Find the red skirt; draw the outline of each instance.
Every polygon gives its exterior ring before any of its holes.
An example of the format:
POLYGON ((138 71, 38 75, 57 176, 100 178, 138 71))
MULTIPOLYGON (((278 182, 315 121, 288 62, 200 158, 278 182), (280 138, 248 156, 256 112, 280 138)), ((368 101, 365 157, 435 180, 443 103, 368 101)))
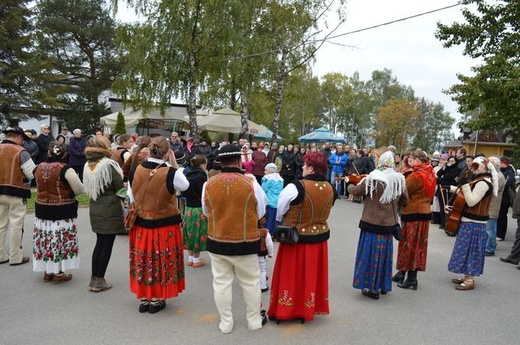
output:
POLYGON ((313 320, 315 314, 329 315, 328 276, 328 245, 326 241, 321 243, 288 245, 279 243, 272 279, 270 302, 268 316, 281 320, 285 320, 302 318, 308 321, 313 320))
POLYGON ((425 220, 418 221, 403 222, 402 231, 402 239, 399 243, 398 250, 397 264, 396 268, 401 271, 413 271, 415 270, 422 271, 426 270, 429 227, 429 221, 425 220))
POLYGON ((178 296, 185 288, 184 256, 183 249, 183 237, 180 224, 176 224, 163 227, 150 229, 141 227, 136 225, 131 230, 129 234, 130 279, 130 289, 135 294, 138 299, 145 298, 149 300, 154 298, 161 299, 166 299, 178 296))

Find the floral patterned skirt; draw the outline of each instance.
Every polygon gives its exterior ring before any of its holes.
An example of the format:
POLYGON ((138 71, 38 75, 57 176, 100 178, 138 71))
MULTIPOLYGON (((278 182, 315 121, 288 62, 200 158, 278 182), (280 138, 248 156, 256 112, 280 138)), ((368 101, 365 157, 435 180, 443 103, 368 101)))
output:
POLYGON ((380 289, 391 291, 392 287, 392 279, 393 239, 393 234, 378 234, 362 231, 361 230, 357 251, 354 274, 353 287, 357 289, 368 289, 372 291, 377 291, 380 289))
POLYGON ((57 273, 65 271, 68 269, 75 269, 79 267, 78 245, 77 236, 76 219, 54 220, 56 221, 44 220, 36 218, 34 223, 33 236, 33 271, 38 272, 57 273))
POLYGON ((178 296, 185 288, 185 280, 183 246, 182 231, 181 233, 180 224, 176 224, 157 228, 144 228, 136 225, 129 231, 130 286, 130 290, 134 293, 138 299, 145 298, 150 300, 154 298, 162 299, 166 299, 178 296))
POLYGON ((207 218, 202 211, 202 208, 185 207, 185 210, 183 219, 184 223, 183 229, 184 243, 185 249, 192 251, 195 253, 199 253, 202 251, 206 251, 206 246, 208 230, 207 225, 207 218))
POLYGON ((412 271, 416 270, 421 271, 425 271, 426 269, 428 242, 429 226, 429 221, 425 220, 417 221, 403 222, 402 231, 402 239, 399 243, 398 250, 398 254, 396 268, 401 271, 412 271))
POLYGON ((450 260, 448 266, 448 270, 453 273, 470 275, 474 276, 478 276, 482 274, 484 269, 485 255, 485 249, 488 237, 485 223, 461 222, 459 228, 450 260))
POLYGON ((291 245, 279 243, 276 255, 276 260, 273 272, 269 310, 267 315, 282 320, 302 318, 306 320, 313 320, 315 314, 329 314, 328 275, 328 244, 326 241, 320 243, 291 245))

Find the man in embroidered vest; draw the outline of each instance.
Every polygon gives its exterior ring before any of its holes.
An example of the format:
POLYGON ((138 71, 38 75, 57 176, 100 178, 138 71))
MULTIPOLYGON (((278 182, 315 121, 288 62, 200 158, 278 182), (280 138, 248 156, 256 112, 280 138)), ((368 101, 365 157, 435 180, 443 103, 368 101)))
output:
POLYGON ((28 139, 20 127, 8 127, 3 131, 5 138, 0 144, 0 160, 3 162, 0 165, 0 265, 9 262, 11 266, 24 264, 30 261, 29 257, 24 257, 21 246, 23 229, 22 231, 24 218, 26 211, 26 199, 31 197, 29 182, 34 177, 33 173, 36 167, 29 154, 21 145, 23 141, 28 139), (10 238, 10 251, 8 255, 5 250, 5 243, 9 225, 11 229, 10 238))
POLYGON ((202 195, 202 207, 204 214, 208 216, 208 231, 207 248, 210 257, 213 277, 214 299, 220 315, 220 321, 219 328, 222 333, 230 333, 233 328, 233 317, 231 308, 232 300, 232 285, 235 273, 242 288, 247 308, 246 316, 249 330, 260 329, 266 321, 265 312, 260 312, 261 299, 260 274, 257 255, 260 250, 260 234, 258 230, 258 220, 264 216, 267 203, 267 197, 257 181, 244 175, 240 168, 241 164, 241 150, 237 145, 229 144, 221 149, 218 156, 222 166, 222 173, 210 178, 204 185, 202 195))

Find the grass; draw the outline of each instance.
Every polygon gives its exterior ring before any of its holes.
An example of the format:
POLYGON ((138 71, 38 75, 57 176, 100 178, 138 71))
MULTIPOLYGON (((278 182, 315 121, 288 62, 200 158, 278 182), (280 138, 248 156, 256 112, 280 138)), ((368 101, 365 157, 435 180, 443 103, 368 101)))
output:
MULTIPOLYGON (((27 200, 27 211, 33 211, 35 208, 36 193, 36 189, 32 188, 31 198, 27 200)), ((76 200, 80 203, 79 204, 80 207, 89 205, 89 199, 85 192, 83 193, 78 196, 76 196, 76 200)))

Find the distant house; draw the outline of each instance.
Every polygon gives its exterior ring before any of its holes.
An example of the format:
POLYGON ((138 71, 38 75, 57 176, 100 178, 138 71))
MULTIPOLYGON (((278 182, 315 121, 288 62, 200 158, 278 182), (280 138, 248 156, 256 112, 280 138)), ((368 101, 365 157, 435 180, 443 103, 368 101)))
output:
POLYGON ((491 156, 506 156, 511 157, 513 148, 517 146, 517 144, 511 142, 511 138, 507 134, 507 132, 488 130, 481 130, 473 132, 465 131, 464 130, 462 140, 455 140, 444 146, 450 155, 454 155, 457 149, 462 148, 466 149, 468 155, 484 154, 486 157, 491 156))

